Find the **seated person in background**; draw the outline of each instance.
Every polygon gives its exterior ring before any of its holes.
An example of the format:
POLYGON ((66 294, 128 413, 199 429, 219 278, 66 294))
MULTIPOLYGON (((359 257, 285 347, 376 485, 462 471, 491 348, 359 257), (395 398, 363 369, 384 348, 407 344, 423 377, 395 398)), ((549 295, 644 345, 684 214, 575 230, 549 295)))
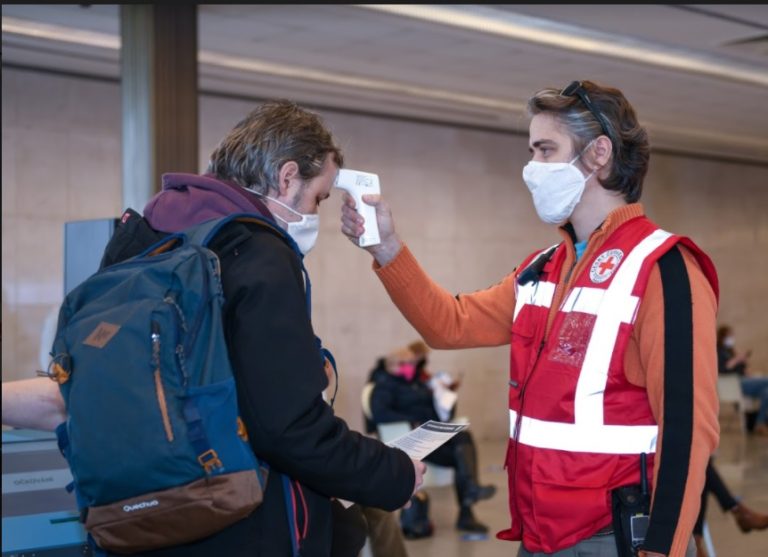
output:
POLYGON ((377 429, 376 425, 372 419, 370 408, 370 393, 374 385, 387 376, 386 366, 384 357, 380 357, 376 361, 374 368, 369 373, 368 379, 363 391, 363 420, 366 434, 376 434, 377 429))
MULTIPOLYGON (((418 357, 409 348, 402 348, 385 357, 386 376, 380 376, 372 391, 370 404, 373 421, 377 424, 406 421, 414 428, 429 420, 441 420, 435 408, 433 391, 427 383, 417 380, 416 374, 418 357)), ((460 512, 455 526, 459 530, 476 533, 486 533, 488 528, 474 517, 472 507, 476 502, 492 497, 496 489, 493 485, 483 486, 479 484, 477 456, 476 448, 471 434, 465 429, 429 455, 424 460, 429 463, 455 468, 454 485, 460 512)))
POLYGON ((376 383, 385 378, 387 374, 386 365, 386 360, 383 356, 377 359, 377 360, 374 368, 369 372, 368 382, 376 383))
POLYGON ((441 421, 448 421, 454 419, 454 410, 458 397, 456 391, 460 384, 460 380, 454 380, 448 373, 441 371, 433 374, 429 369, 428 364, 429 347, 423 341, 419 340, 408 345, 408 349, 412 351, 416 357, 416 380, 429 386, 433 393, 435 409, 441 421))
POLYGON ((706 516, 708 497, 710 493, 714 495, 723 512, 730 512, 734 518, 740 530, 745 533, 755 530, 763 530, 768 529, 768 516, 752 510, 744 505, 731 493, 714 466, 712 458, 710 458, 706 471, 706 480, 704 489, 702 493, 701 505, 699 515, 693 529, 693 533, 696 544, 697 557, 709 557, 703 541, 703 527, 706 516))
POLYGON ((768 435, 768 377, 762 377, 756 376, 749 370, 748 361, 751 354, 751 350, 739 354, 735 349, 733 330, 730 325, 721 325, 717 331, 718 373, 723 374, 738 374, 741 378, 742 395, 759 399, 760 403, 755 423, 754 433, 761 435, 768 435))

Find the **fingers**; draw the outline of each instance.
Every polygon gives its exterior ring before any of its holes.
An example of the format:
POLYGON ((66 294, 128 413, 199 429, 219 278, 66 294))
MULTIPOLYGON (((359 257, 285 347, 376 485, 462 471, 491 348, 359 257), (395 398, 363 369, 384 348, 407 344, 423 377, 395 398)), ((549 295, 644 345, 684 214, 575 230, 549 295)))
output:
MULTIPOLYGON (((393 219, 388 203, 378 194, 367 194, 362 197, 362 202, 374 207, 376 216, 373 225, 378 227, 380 243, 362 248, 371 253, 380 265, 384 265, 400 251, 401 243, 395 232, 393 219)), ((359 239, 365 232, 366 220, 357 212, 355 199, 344 191, 341 215, 341 232, 359 247, 359 239)))
POLYGON ((363 234, 364 230, 363 224, 356 219, 352 219, 344 217, 342 217, 342 224, 341 229, 342 233, 357 243, 359 236, 363 234))
POLYGON ((420 488, 423 482, 423 476, 426 470, 426 466, 423 462, 412 460, 415 470, 415 474, 414 493, 420 488))
POLYGON ((341 222, 342 223, 341 232, 357 245, 358 239, 364 232, 364 220, 355 209, 355 203, 354 198, 345 192, 343 198, 341 222))

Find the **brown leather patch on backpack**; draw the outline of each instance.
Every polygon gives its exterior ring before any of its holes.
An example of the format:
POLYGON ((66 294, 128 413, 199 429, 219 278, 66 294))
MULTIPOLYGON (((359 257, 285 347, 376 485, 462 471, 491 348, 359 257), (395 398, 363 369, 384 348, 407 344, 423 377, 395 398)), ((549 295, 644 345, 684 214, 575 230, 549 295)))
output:
POLYGON ((83 342, 84 344, 98 348, 103 348, 119 330, 121 326, 106 322, 100 322, 96 328, 91 333, 83 342))
POLYGON ((101 506, 89 507, 85 527, 100 547, 109 551, 126 554, 189 543, 209 536, 248 516, 263 500, 263 491, 255 470, 248 470, 228 474, 206 477, 186 485, 151 493, 101 506))

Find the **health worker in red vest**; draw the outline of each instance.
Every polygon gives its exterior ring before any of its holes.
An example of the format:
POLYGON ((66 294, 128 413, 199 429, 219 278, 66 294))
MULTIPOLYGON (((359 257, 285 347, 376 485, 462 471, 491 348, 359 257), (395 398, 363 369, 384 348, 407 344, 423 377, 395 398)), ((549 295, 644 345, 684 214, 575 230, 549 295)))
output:
MULTIPOLYGON (((376 208, 381 244, 364 248, 374 256, 374 269, 397 307, 432 348, 457 349, 510 344, 509 399, 510 434, 506 460, 509 482, 510 525, 497 538, 522 541, 518 556, 636 555, 677 557, 696 554, 691 535, 699 507, 707 462, 719 439, 715 336, 718 287, 716 272, 709 258, 689 239, 664 230, 647 217, 639 200, 650 157, 647 134, 621 90, 578 80, 565 87, 538 90, 528 101, 530 159, 521 172, 539 218, 558 228, 561 242, 533 252, 494 287, 456 296, 437 285, 427 275, 396 232, 389 206, 376 195, 362 198, 376 208)), ((347 195, 342 210, 342 232, 355 241, 364 231, 364 220, 354 211, 354 201, 347 195)))

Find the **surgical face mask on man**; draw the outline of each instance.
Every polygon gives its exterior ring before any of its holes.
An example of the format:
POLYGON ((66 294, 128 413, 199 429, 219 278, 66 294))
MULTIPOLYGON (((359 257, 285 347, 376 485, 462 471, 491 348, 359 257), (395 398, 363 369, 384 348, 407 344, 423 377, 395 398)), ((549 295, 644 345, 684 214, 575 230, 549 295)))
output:
POLYGON ((580 200, 584 191, 587 180, 592 177, 594 171, 586 178, 574 164, 592 143, 591 141, 580 154, 569 162, 549 162, 529 161, 524 168, 522 173, 523 179, 532 195, 535 208, 541 220, 548 224, 559 224, 567 220, 580 200))
POLYGON ((276 199, 260 193, 250 188, 244 188, 283 207, 293 214, 300 217, 301 221, 289 222, 275 214, 274 217, 282 221, 287 225, 286 232, 291 236, 298 246, 302 254, 306 255, 315 245, 319 232, 319 215, 315 214, 302 214, 286 204, 281 202, 276 199))
POLYGON ((735 340, 733 336, 727 336, 729 337, 725 337, 723 341, 723 345, 728 348, 733 348, 735 345, 735 340))

